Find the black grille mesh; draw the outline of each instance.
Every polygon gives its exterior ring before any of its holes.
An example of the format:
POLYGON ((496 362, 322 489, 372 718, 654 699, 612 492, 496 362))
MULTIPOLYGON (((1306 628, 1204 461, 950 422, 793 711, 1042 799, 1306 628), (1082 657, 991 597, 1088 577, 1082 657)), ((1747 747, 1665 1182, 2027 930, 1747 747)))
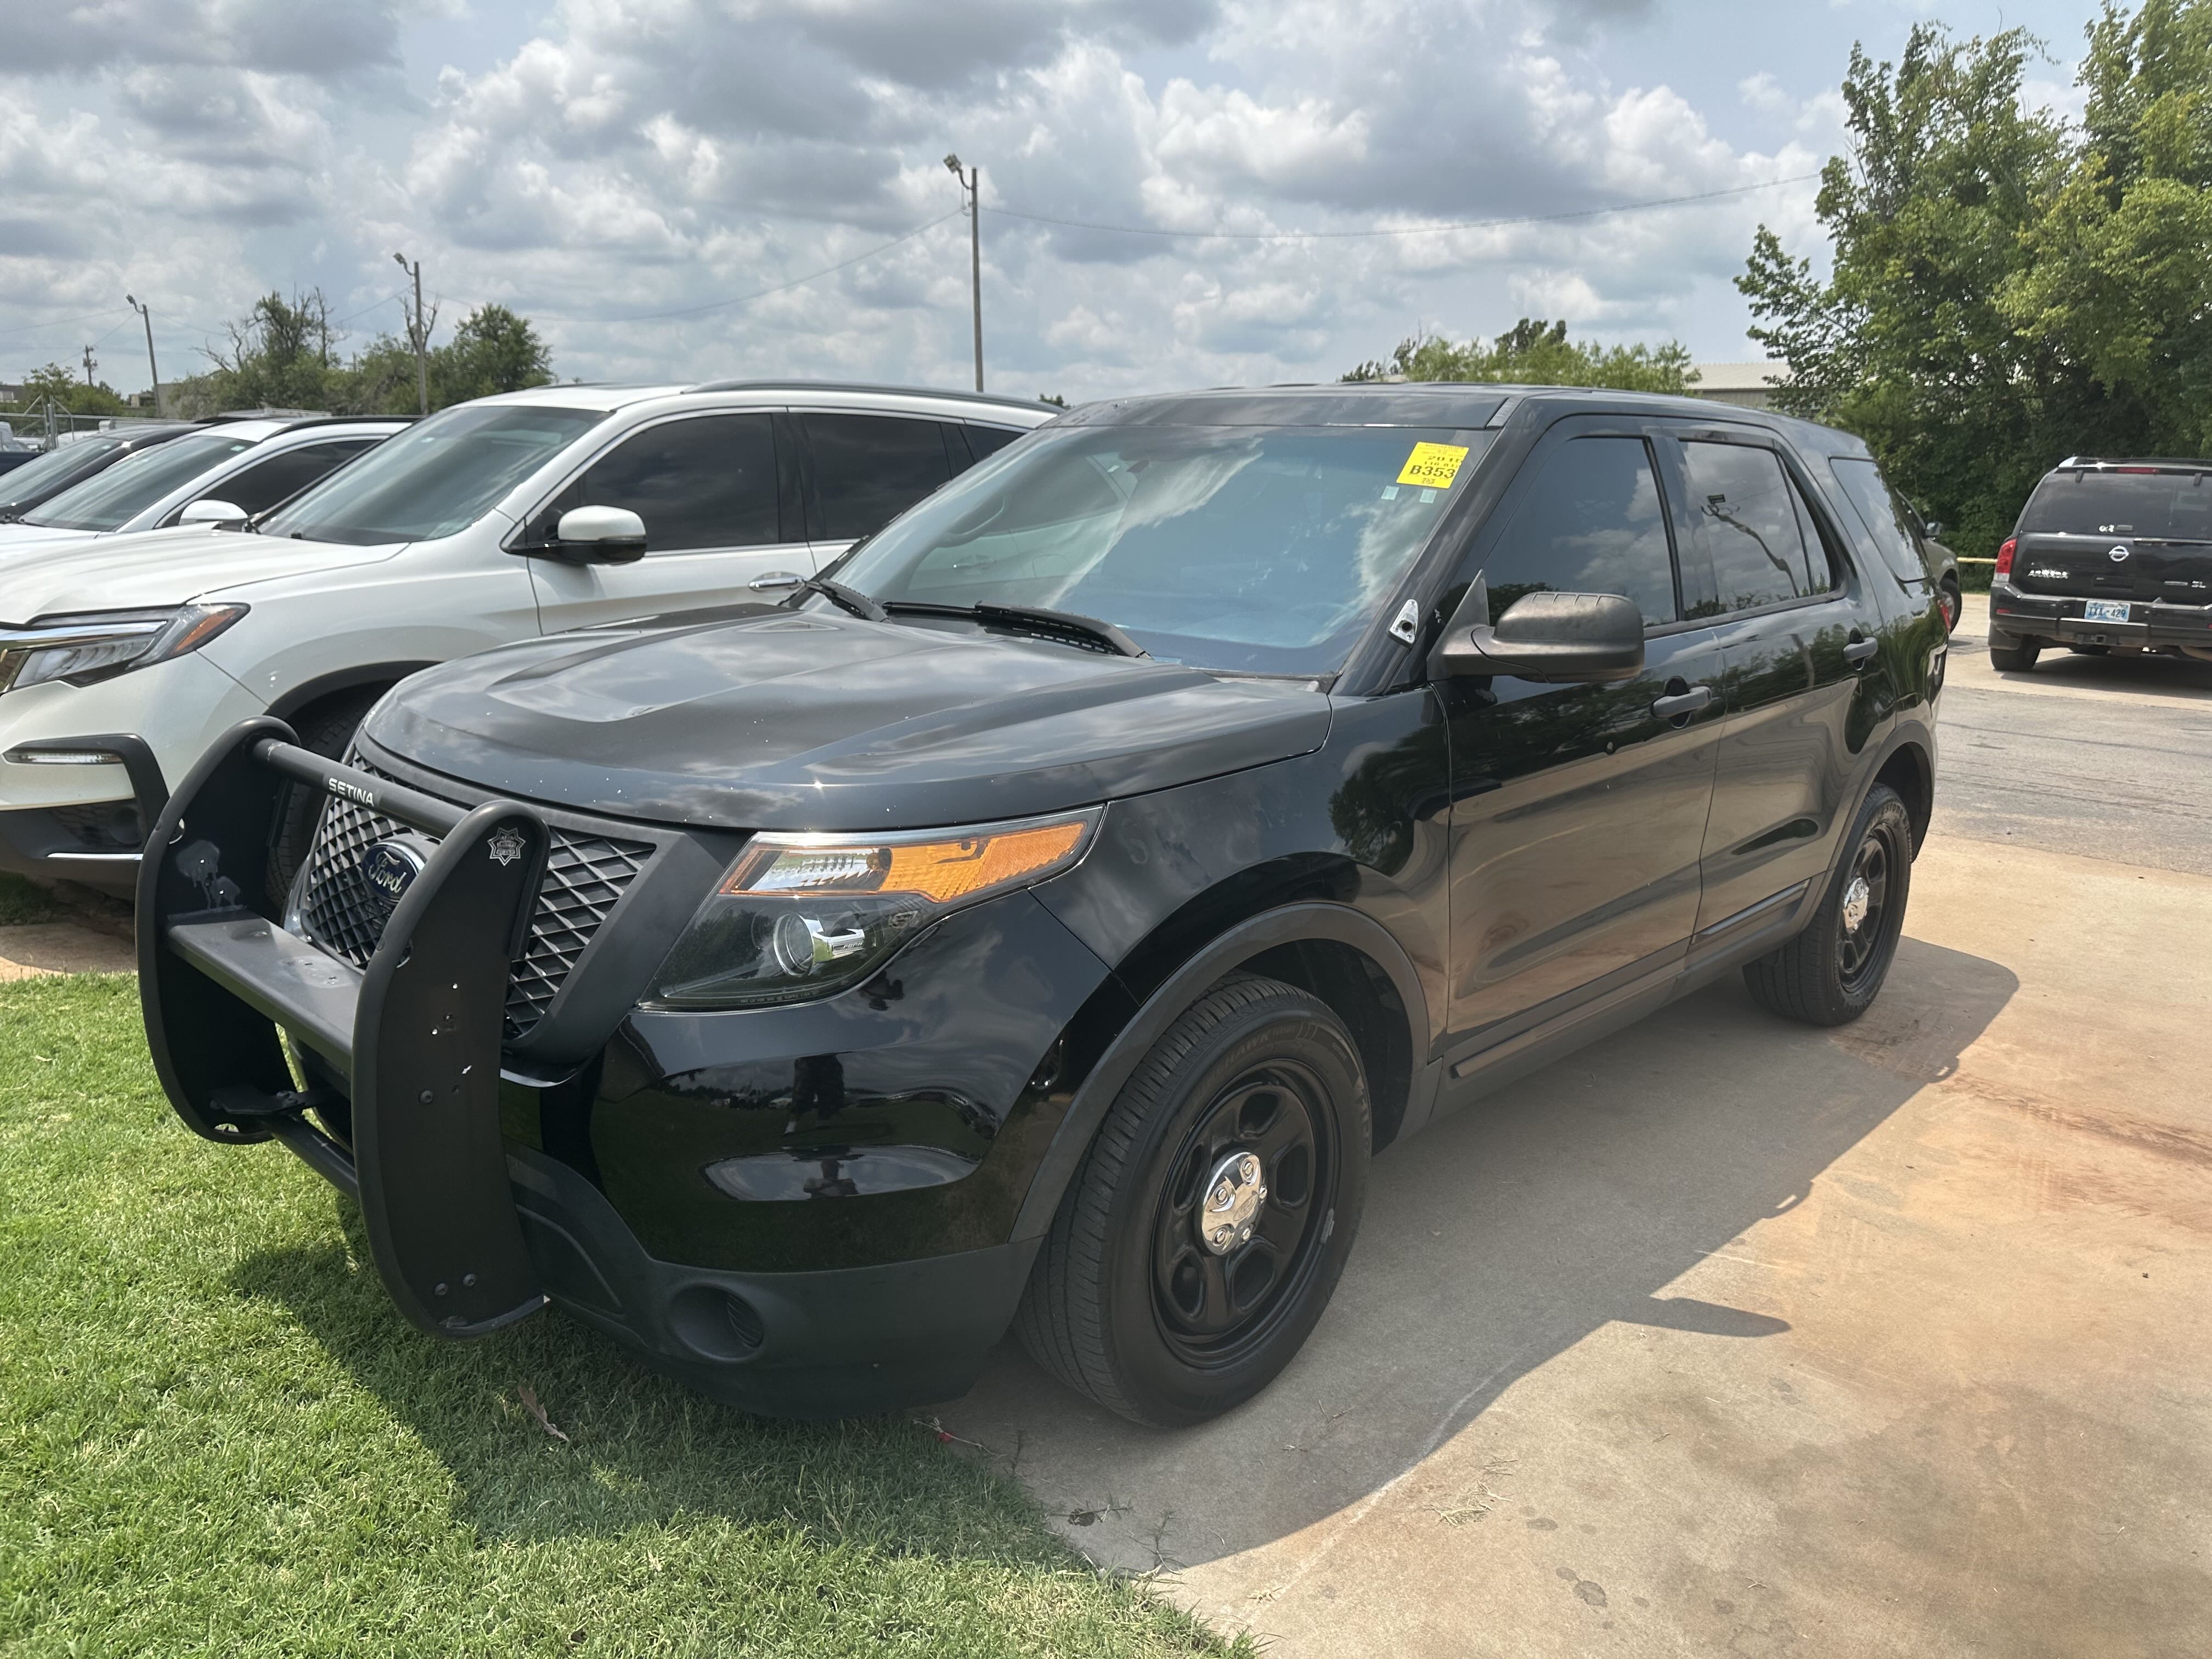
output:
MULTIPOLYGON (((506 1004, 506 1035, 511 1039, 525 1035, 538 1023, 594 933, 654 851, 650 844, 551 828, 547 867, 531 921, 527 945, 511 977, 506 1004)), ((367 848, 386 837, 417 836, 410 828, 347 799, 329 799, 310 853, 301 908, 303 927, 311 940, 364 968, 380 939, 386 914, 370 899, 357 869, 367 848)), ((351 755, 347 763, 388 781, 398 781, 351 755)))

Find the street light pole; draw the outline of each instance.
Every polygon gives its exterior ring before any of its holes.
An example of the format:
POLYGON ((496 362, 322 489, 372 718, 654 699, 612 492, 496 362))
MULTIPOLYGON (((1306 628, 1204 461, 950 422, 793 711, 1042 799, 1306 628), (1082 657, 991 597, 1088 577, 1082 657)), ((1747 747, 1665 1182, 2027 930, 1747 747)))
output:
POLYGON ((161 412, 161 390, 150 323, 150 312, 149 307, 135 300, 135 296, 126 295, 126 302, 141 315, 144 324, 152 388, 152 399, 155 418, 160 418, 161 412))
POLYGON ((980 166, 964 168, 957 154, 948 154, 944 163, 967 191, 971 231, 971 297, 973 311, 975 376, 975 388, 981 393, 984 388, 982 319, 980 284, 980 218, 979 193, 980 166))
MULTIPOLYGON (((409 327, 410 336, 417 357, 419 413, 423 416, 428 415, 427 378, 427 339, 428 331, 424 321, 420 262, 418 258, 411 266, 414 295, 414 307, 409 327)), ((395 252, 392 257, 404 272, 411 270, 404 255, 395 252)))

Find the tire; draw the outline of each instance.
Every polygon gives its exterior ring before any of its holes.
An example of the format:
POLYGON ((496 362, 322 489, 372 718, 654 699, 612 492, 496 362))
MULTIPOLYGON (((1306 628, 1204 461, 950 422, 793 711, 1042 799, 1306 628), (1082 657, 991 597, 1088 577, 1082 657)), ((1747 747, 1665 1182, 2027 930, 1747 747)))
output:
POLYGON ((1796 938, 1742 969, 1753 1000, 1770 1012, 1816 1025, 1838 1026, 1857 1019, 1875 1001, 1895 955, 1910 891, 1913 836, 1909 812, 1896 791, 1879 782, 1869 792, 1844 844, 1846 854, 1814 918, 1796 938), (1849 920, 1855 900, 1865 905, 1856 925, 1849 920), (1863 878, 1872 890, 1862 895, 1855 891, 1863 878))
MULTIPOLYGON (((280 795, 269 864, 269 898, 281 915, 293 883, 309 851, 326 797, 320 792, 294 781, 280 795)), ((312 708, 294 725, 301 746, 332 760, 342 757, 367 713, 387 688, 374 686, 312 708)))
POLYGON ((1939 585, 1938 594, 1942 611, 1947 634, 1955 631, 1963 613, 1963 602, 1960 590, 1956 580, 1947 576, 1939 585))
POLYGON ((2040 641, 2024 639, 1999 644, 2001 636, 1993 634, 1990 636, 1989 658, 1993 669, 2006 672, 2027 672, 2034 667, 2042 649, 2040 641))
POLYGON ((1201 1422, 1247 1401, 1272 1381, 1298 1351, 1325 1309, 1352 1249, 1364 1204, 1371 1138, 1370 1099, 1358 1054, 1342 1021, 1319 999, 1281 981, 1240 975, 1218 983, 1188 1008, 1144 1058, 1116 1097, 1069 1188, 1037 1258, 1015 1325, 1024 1346, 1048 1372, 1113 1411, 1139 1424, 1172 1427, 1201 1422), (1198 1230, 1213 1193, 1249 1191, 1248 1152, 1258 1163, 1259 1202, 1249 1216, 1231 1207, 1225 1249, 1210 1249, 1198 1230))

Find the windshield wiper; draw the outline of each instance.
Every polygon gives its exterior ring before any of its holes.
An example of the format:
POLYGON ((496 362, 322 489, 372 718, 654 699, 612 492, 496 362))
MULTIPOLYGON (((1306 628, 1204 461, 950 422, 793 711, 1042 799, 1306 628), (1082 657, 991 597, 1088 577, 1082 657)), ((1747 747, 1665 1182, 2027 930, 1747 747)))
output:
POLYGON ((1099 619, 1048 608, 985 602, 966 606, 895 600, 884 606, 890 613, 969 617, 987 623, 1017 629, 1087 648, 1103 647, 1110 653, 1135 658, 1145 658, 1148 653, 1119 627, 1099 619))
POLYGON ((798 584, 797 592, 818 593, 852 615, 873 622, 885 621, 889 614, 882 605, 870 597, 835 580, 817 577, 805 580, 798 584))

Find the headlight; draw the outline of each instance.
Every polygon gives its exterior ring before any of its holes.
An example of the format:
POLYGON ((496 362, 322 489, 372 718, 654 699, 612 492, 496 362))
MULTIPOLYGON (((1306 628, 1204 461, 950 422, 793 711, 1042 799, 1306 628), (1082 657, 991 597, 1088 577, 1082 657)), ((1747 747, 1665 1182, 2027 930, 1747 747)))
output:
POLYGON ((218 605, 94 613, 42 619, 23 629, 0 629, 0 692, 61 679, 81 686, 185 654, 210 641, 247 613, 244 605, 218 605))
POLYGON ((761 834, 753 839, 705 902, 662 966, 653 1000, 674 1007, 729 1007, 765 1005, 822 997, 865 979, 926 927, 956 908, 1042 880, 1078 863, 1085 853, 1098 816, 1095 810, 1065 817, 872 837, 832 835, 761 834))

